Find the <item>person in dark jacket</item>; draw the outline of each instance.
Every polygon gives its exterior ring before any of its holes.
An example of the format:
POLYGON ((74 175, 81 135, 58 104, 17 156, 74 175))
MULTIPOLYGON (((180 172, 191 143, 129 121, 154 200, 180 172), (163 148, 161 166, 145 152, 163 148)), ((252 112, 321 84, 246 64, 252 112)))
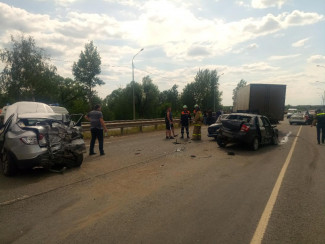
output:
POLYGON ((186 129, 187 137, 188 139, 189 137, 189 120, 191 120, 191 115, 189 110, 188 110, 186 105, 183 106, 183 111, 181 113, 181 137, 183 140, 184 136, 184 128, 186 129))
POLYGON ((316 115, 313 121, 312 125, 316 125, 317 133, 317 139, 319 145, 320 143, 320 138, 322 142, 324 145, 325 137, 325 113, 320 110, 320 109, 316 111, 316 115))

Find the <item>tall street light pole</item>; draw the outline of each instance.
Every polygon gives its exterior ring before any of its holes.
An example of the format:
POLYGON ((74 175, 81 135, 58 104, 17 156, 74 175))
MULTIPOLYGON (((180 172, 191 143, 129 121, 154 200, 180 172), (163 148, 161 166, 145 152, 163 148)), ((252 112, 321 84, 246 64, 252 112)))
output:
POLYGON ((135 84, 134 75, 134 62, 133 62, 135 57, 142 51, 145 49, 143 47, 139 52, 134 55, 132 59, 132 78, 133 86, 132 84, 133 90, 133 120, 135 120, 135 99, 134 88, 135 84))
MULTIPOLYGON (((215 106, 216 94, 217 82, 214 88, 214 112, 216 112, 215 106)), ((225 73, 223 73, 218 76, 217 77, 216 81, 218 82, 219 81, 219 77, 223 75, 225 73)))

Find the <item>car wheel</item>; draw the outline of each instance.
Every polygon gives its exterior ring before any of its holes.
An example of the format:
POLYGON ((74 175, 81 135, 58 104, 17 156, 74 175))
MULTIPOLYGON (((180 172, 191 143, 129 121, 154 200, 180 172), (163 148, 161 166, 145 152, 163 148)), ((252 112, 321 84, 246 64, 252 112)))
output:
POLYGON ((226 146, 226 142, 222 139, 223 138, 217 137, 217 139, 216 139, 219 146, 221 147, 225 147, 226 146))
POLYGON ((257 151, 259 148, 259 141, 257 137, 256 136, 253 140, 251 147, 252 147, 252 150, 257 151))
POLYGON ((4 175, 7 176, 13 176, 17 172, 17 168, 14 160, 11 154, 6 151, 4 151, 1 161, 2 161, 2 170, 4 175))
POLYGON ((275 133, 272 138, 272 144, 274 145, 278 145, 278 137, 275 133))
POLYGON ((290 125, 294 124, 290 122, 290 125))
POLYGON ((74 166, 76 167, 80 167, 83 161, 83 154, 81 153, 77 154, 75 154, 75 161, 74 166))

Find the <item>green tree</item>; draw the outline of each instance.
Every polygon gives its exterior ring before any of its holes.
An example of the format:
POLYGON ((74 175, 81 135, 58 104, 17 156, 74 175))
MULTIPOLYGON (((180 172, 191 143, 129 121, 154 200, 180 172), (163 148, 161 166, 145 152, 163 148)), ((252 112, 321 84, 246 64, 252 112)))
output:
POLYGON ((171 89, 167 90, 164 91, 159 94, 159 105, 160 103, 159 111, 160 111, 157 116, 161 117, 165 116, 166 111, 169 106, 171 106, 175 116, 177 116, 180 110, 180 96, 178 90, 178 86, 175 84, 174 84, 171 89))
POLYGON ((247 82, 245 80, 241 79, 237 85, 235 89, 233 89, 233 97, 232 95, 233 102, 233 106, 235 106, 237 101, 237 93, 239 89, 247 85, 247 82))
POLYGON ((180 100, 190 108, 193 108, 195 104, 198 104, 202 110, 207 110, 216 108, 217 109, 221 108, 221 98, 222 92, 219 91, 219 77, 216 70, 209 71, 211 70, 205 69, 207 70, 199 70, 195 77, 194 82, 187 84, 184 89, 180 100))
POLYGON ((159 97, 159 91, 158 87, 154 84, 153 85, 152 79, 148 76, 147 76, 142 79, 142 98, 141 103, 139 107, 139 117, 142 118, 154 118, 158 115, 159 97))
POLYGON ((12 103, 18 100, 28 100, 45 102, 50 103, 56 100, 56 87, 55 80, 57 76, 56 71, 56 67, 46 62, 50 59, 45 54, 43 49, 36 46, 35 40, 31 37, 26 38, 22 35, 18 41, 11 35, 12 49, 4 49, 0 51, 0 59, 5 65, 0 78, 1 93, 7 96, 8 102, 12 103))
POLYGON ((73 73, 75 80, 81 84, 84 88, 86 92, 88 101, 92 108, 95 103, 93 99, 97 93, 93 90, 97 85, 101 85, 105 84, 98 76, 101 72, 101 59, 96 47, 94 45, 92 40, 90 43, 85 44, 85 50, 81 51, 78 62, 74 62, 73 67, 73 73))

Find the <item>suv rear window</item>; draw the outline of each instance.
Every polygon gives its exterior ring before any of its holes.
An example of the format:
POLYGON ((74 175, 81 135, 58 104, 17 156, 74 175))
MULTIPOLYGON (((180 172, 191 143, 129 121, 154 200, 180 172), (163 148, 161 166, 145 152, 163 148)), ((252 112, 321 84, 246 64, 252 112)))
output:
POLYGON ((250 122, 252 118, 253 117, 242 115, 230 115, 226 118, 229 120, 241 120, 245 122, 246 123, 250 123, 250 122))

